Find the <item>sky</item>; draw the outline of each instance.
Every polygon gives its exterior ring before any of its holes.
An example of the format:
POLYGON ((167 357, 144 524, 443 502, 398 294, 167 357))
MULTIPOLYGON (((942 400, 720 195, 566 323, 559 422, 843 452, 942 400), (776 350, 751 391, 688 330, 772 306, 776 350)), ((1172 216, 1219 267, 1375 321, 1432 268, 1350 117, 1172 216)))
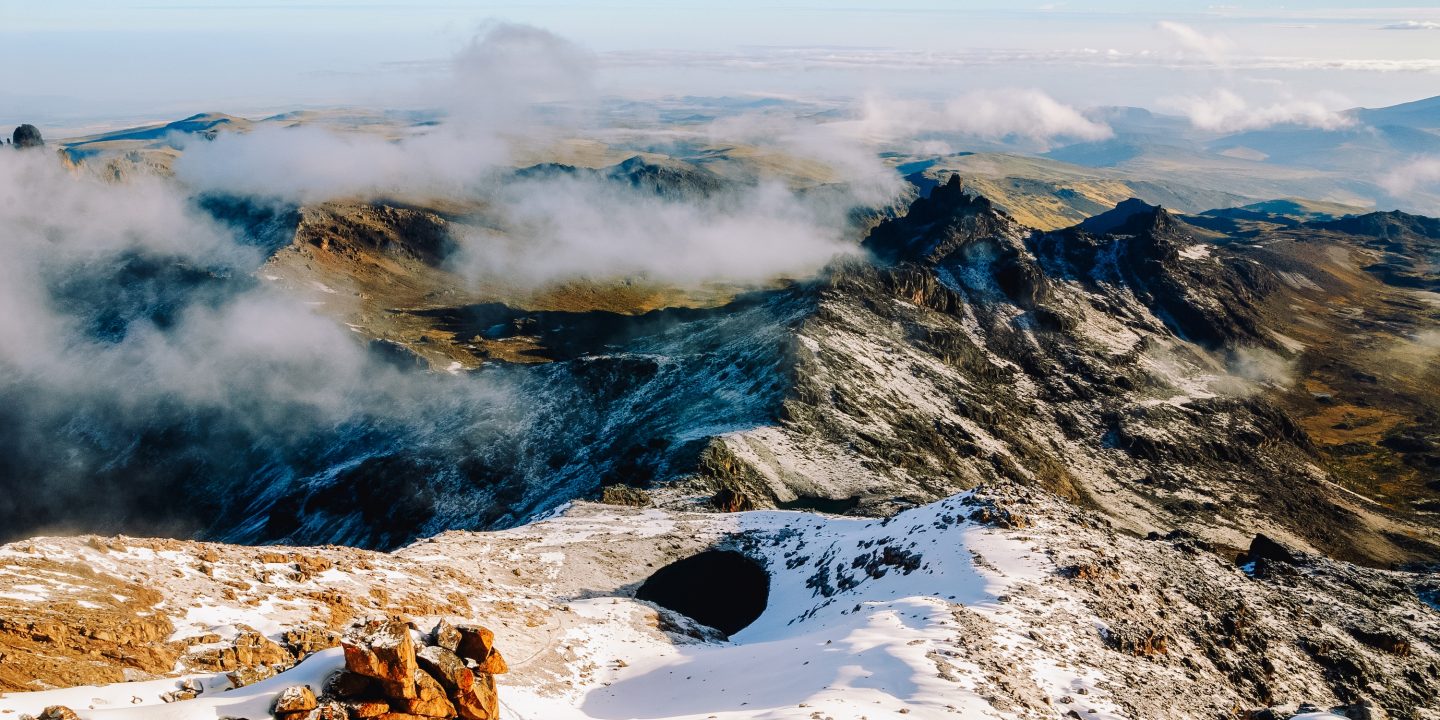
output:
POLYGON ((772 94, 797 97, 946 96, 997 88, 1032 88, 1077 106, 1124 105, 1169 108, 1178 96, 1205 96, 1223 89, 1257 103, 1276 97, 1339 108, 1386 105, 1440 94, 1440 4, 1382 0, 1383 8, 1342 0, 1297 3, 1106 0, 1093 1, 791 0, 787 2, 669 0, 665 2, 467 2, 175 0, 0 0, 0 123, 34 122, 62 127, 175 117, 208 110, 244 114, 333 105, 417 106, 448 68, 448 59, 491 20, 525 23, 549 30, 593 52, 599 89, 616 96, 772 94))

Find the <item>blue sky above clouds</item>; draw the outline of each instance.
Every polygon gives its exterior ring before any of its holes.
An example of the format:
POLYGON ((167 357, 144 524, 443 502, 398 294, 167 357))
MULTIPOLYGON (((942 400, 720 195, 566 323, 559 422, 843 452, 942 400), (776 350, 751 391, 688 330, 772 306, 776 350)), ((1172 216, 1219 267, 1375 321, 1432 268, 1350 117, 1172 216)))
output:
POLYGON ((1207 97, 1222 89, 1252 103, 1303 101, 1334 107, 1390 104, 1440 93, 1440 7, 1432 2, 1383 2, 1384 8, 1336 0, 1299 3, 1094 1, 966 2, 955 0, 732 2, 467 2, 171 0, 53 0, 43 3, 0 0, 0 63, 10 71, 0 85, 0 123, 30 118, 64 124, 217 110, 238 113, 329 104, 404 105, 425 95, 414 91, 445 71, 446 61, 490 18, 545 27, 594 52, 602 91, 627 95, 770 93, 805 96, 923 95, 936 96, 996 88, 1032 88, 1077 105, 1121 104, 1170 108, 1186 96, 1207 97))

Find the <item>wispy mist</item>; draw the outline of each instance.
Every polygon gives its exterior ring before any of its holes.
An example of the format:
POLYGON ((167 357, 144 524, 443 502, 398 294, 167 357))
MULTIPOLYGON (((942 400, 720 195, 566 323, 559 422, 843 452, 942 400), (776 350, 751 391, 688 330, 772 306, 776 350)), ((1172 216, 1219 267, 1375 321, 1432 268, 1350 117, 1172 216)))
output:
POLYGON ((1255 103, 1233 91, 1219 88, 1209 94, 1172 97, 1163 100, 1161 105, 1179 112, 1188 118, 1193 126, 1202 130, 1227 133, 1261 129, 1279 125, 1289 125, 1334 130, 1352 127, 1356 124, 1353 119, 1330 108, 1322 100, 1284 97, 1255 103))

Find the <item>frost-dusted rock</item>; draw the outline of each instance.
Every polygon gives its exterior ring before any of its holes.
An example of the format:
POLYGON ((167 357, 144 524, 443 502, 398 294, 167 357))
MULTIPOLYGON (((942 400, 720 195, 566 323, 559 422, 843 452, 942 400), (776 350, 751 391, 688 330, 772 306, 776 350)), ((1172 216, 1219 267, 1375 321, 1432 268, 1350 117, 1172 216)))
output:
POLYGON ((457 626, 442 618, 431 632, 430 644, 454 652, 458 649, 462 636, 457 626))
POLYGON ((494 675, 504 674, 508 673, 508 665, 499 650, 492 649, 486 660, 478 665, 476 672, 494 675))
POLYGON ((198 669, 225 671, 266 666, 281 669, 291 667, 295 662, 295 657, 286 648, 271 640, 253 628, 241 625, 238 634, 228 647, 210 648, 189 654, 185 658, 186 663, 198 669))
POLYGON ((334 701, 326 701, 320 703, 314 708, 300 716, 296 720, 349 720, 350 715, 345 705, 334 701))
POLYGON ((346 668, 352 672, 380 680, 388 697, 409 699, 415 697, 414 677, 418 671, 414 644, 408 624, 393 619, 378 621, 370 621, 356 628, 342 640, 346 668))
POLYGON ((391 713, 390 703, 380 700, 356 700, 339 703, 345 708, 349 718, 379 718, 391 713))
POLYGON ((282 636, 284 644, 294 656, 296 661, 302 660, 307 656, 315 652, 337 646, 340 641, 340 636, 332 630, 316 625, 306 625, 285 631, 282 636))
POLYGON ((460 636, 460 640, 454 652, 462 658, 482 664, 488 659, 494 648, 494 633, 487 628, 477 625, 461 625, 457 627, 460 636))
POLYGON ((230 681, 232 688, 240 688, 266 680, 276 675, 277 671, 274 667, 263 665, 253 667, 242 668, 226 673, 226 677, 230 681))
POLYGON ((160 696, 163 702, 170 703, 194 699, 204 692, 204 687, 197 679, 188 679, 179 682, 177 690, 165 693, 160 696))
POLYGON ((37 720, 80 720, 80 716, 66 706, 48 706, 38 717, 37 720))
POLYGON ((499 702, 493 675, 482 674, 475 677, 475 683, 469 690, 456 693, 453 697, 454 705, 458 716, 464 720, 496 720, 499 716, 499 702))
POLYGON ((293 686, 283 690, 277 697, 271 710, 276 716, 298 713, 305 713, 318 707, 318 701, 313 691, 307 686, 293 686))
POLYGON ((396 711, 428 717, 447 718, 456 716, 456 709, 450 700, 443 686, 426 672, 416 669, 413 678, 413 685, 415 689, 415 697, 403 698, 391 698, 391 708, 396 711))
POLYGON ((417 652, 417 660, 422 670, 434 678, 450 692, 467 691, 475 684, 474 672, 466 666, 465 661, 453 652, 438 646, 428 646, 417 652))

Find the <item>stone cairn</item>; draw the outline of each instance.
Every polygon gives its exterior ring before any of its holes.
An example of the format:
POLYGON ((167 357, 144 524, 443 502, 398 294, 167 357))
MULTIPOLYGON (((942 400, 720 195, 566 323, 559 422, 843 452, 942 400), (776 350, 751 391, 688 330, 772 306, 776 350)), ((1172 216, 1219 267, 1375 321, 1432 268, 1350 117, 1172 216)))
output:
POLYGON ((455 625, 442 621, 418 643, 409 623, 396 619, 368 621, 353 628, 342 640, 346 668, 331 675, 324 683, 319 696, 308 685, 288 688, 277 697, 272 711, 277 720, 348 720, 354 718, 377 718, 381 720, 423 720, 437 718, 471 720, 498 720, 499 706, 494 676, 509 671, 505 660, 494 647, 492 631, 476 625, 455 625))

